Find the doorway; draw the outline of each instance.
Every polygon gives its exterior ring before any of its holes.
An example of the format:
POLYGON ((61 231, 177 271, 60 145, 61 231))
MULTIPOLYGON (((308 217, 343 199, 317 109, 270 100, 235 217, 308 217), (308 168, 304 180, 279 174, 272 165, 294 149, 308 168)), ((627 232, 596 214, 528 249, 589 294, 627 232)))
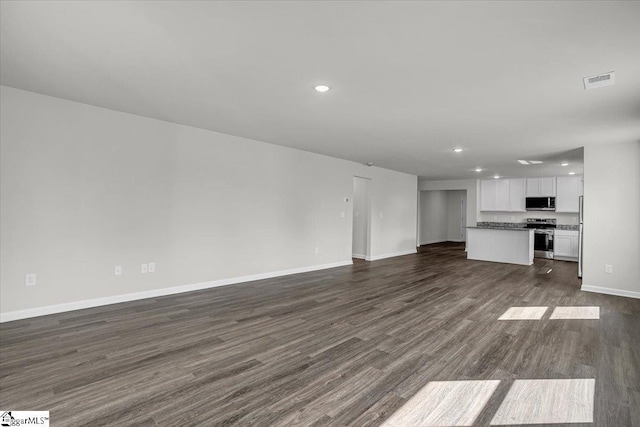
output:
POLYGON ((370 260, 370 234, 371 230, 370 223, 370 195, 371 179, 353 176, 353 216, 352 239, 352 257, 357 259, 370 260))
POLYGON ((467 206, 467 194, 466 190, 431 190, 420 192, 420 217, 419 227, 420 245, 423 245, 446 242, 466 242, 467 206))
POLYGON ((461 196, 461 211, 460 216, 461 220, 460 227, 460 237, 461 241, 466 242, 466 227, 467 221, 466 217, 467 207, 467 200, 466 191, 464 191, 464 192, 461 196))

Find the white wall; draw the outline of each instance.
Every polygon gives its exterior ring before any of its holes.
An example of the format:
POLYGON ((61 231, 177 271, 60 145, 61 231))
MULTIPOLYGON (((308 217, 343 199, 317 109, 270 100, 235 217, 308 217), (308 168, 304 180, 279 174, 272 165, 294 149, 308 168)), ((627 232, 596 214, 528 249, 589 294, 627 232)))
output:
POLYGON ((448 199, 446 191, 422 191, 420 197, 420 234, 421 232, 420 244, 427 244, 446 241, 448 229, 447 206, 448 199))
MULTIPOLYGON (((0 94, 1 106, 1 243, 0 309, 4 320, 18 317, 17 311, 129 294, 137 294, 190 284, 347 263, 351 262, 352 208, 343 198, 351 199, 353 175, 371 178, 372 232, 372 259, 415 251, 418 177, 242 138, 108 110, 2 86, 0 94), (156 262, 157 273, 140 275, 140 263, 156 262), (25 273, 38 273, 38 285, 25 287, 25 273), (123 265, 124 276, 114 276, 114 265, 123 265)), ((43 311, 33 310, 24 316, 43 311)))
POLYGON ((582 289, 599 292, 630 296, 640 298, 640 142, 586 146, 584 152, 584 256, 582 289), (613 274, 608 274, 604 272, 605 263, 613 266, 613 274))

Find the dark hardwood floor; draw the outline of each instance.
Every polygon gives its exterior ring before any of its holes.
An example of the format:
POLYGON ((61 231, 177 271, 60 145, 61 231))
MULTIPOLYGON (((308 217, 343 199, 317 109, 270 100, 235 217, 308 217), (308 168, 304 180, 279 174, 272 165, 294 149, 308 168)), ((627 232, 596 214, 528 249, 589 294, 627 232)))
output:
POLYGON ((481 379, 502 380, 475 424, 488 425, 514 379, 595 378, 594 424, 600 426, 640 426, 640 300, 581 292, 575 263, 541 260, 529 267, 466 260, 461 244, 439 244, 421 248, 418 254, 371 262, 356 261, 352 266, 18 321, 0 325, 0 408, 20 410, 50 410, 52 426, 107 425, 240 425, 245 426, 306 425, 379 425, 430 381, 481 379), (538 321, 498 321, 498 317, 511 306, 585 306, 600 306, 600 320, 549 320, 550 310, 538 321))

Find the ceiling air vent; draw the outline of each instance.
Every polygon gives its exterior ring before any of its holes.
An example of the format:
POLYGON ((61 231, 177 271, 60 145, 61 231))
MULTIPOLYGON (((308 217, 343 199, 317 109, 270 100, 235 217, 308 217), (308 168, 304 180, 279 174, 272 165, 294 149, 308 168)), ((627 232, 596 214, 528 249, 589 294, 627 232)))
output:
POLYGON ((585 77, 583 80, 585 89, 589 90, 592 89, 608 86, 611 86, 615 84, 615 72, 611 72, 595 76, 585 77))

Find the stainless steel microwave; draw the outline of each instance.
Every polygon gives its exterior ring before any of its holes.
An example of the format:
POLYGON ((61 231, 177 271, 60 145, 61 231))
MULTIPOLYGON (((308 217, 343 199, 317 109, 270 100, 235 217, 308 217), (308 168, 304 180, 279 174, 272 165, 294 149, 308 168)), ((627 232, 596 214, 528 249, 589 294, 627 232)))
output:
POLYGON ((526 211, 555 211, 556 207, 555 202, 555 197, 526 197, 526 211))

